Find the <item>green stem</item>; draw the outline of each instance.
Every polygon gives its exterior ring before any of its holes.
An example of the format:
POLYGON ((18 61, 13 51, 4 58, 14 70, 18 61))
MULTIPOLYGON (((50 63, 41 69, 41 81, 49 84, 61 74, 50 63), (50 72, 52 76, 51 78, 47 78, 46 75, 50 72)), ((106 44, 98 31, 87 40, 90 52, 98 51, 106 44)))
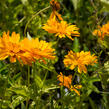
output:
POLYGON ((77 72, 74 72, 74 74, 72 78, 72 83, 74 80, 77 72))
POLYGON ((29 88, 30 80, 30 66, 28 66, 28 86, 29 88))
POLYGON ((63 86, 61 86, 61 101, 62 105, 61 103, 61 109, 63 109, 64 105, 63 100, 64 95, 63 94, 63 86))
POLYGON ((50 8, 50 6, 47 7, 41 10, 32 16, 28 21, 25 27, 24 32, 25 37, 26 35, 26 31, 29 24, 33 19, 34 18, 39 14, 44 11, 50 8))
POLYGON ((54 72, 56 74, 58 73, 55 71, 53 71, 47 67, 39 63, 35 63, 38 65, 44 68, 45 69, 46 69, 51 72, 54 72))
MULTIPOLYGON (((27 83, 29 89, 30 81, 30 66, 28 66, 28 70, 27 83)), ((28 106, 29 98, 27 98, 26 103, 26 109, 28 109, 28 106)))
POLYGON ((45 81, 48 73, 48 70, 45 75, 43 81, 43 85, 45 81))

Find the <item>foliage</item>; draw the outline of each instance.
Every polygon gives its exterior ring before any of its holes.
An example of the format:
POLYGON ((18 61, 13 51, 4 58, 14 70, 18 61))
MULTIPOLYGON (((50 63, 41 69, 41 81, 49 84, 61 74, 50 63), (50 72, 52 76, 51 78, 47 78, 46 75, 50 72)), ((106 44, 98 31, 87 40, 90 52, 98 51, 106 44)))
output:
MULTIPOLYGON (((22 40, 25 38, 32 41, 32 38, 38 38, 52 44, 55 51, 55 59, 51 60, 45 59, 46 65, 43 61, 36 60, 30 65, 24 65, 20 64, 18 60, 14 63, 11 63, 8 58, 0 61, 0 109, 90 109, 108 109, 109 105, 109 59, 109 47, 108 40, 109 42, 108 34, 102 41, 98 35, 94 36, 93 31, 104 24, 106 24, 109 20, 108 12, 109 12, 109 0, 57 0, 60 4, 60 9, 56 10, 68 24, 72 25, 76 25, 79 29, 80 36, 76 37, 72 36, 73 40, 68 37, 63 38, 55 37, 55 34, 49 33, 42 28, 49 18, 54 8, 50 6, 49 0, 0 0, 0 56, 2 47, 1 44, 1 40, 4 31, 10 31, 11 34, 14 31, 20 34, 22 40), (65 56, 71 50, 76 53, 83 51, 87 52, 89 51, 97 56, 97 62, 92 67, 91 64, 87 65, 87 73, 78 73, 78 65, 73 70, 68 67, 66 68, 63 61, 65 56), (62 72, 67 82, 69 87, 67 87, 61 83, 60 87, 60 82, 57 77, 62 72), (72 86, 77 85, 75 84, 82 85, 83 88, 77 89, 72 86), (70 90, 70 85, 73 87, 73 90, 70 90), (75 88, 80 94, 79 96, 76 92, 75 88), (71 80, 69 85, 69 78, 66 77, 70 77, 71 80)), ((60 20, 57 15, 56 19, 59 25, 60 24, 60 20)), ((61 35, 65 32, 63 31, 61 35)), ((64 81, 64 77, 62 80, 64 81)), ((27 47, 24 48, 28 49, 27 47)))

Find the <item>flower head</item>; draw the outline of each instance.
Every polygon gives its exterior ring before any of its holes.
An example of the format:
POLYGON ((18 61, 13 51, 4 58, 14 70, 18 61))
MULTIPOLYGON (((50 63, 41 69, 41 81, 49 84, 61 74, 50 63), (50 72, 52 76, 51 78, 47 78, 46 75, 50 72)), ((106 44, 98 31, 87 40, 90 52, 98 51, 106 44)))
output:
POLYGON ((20 40, 20 35, 15 33, 14 31, 10 37, 9 35, 9 31, 6 35, 5 31, 3 34, 3 37, 0 37, 0 60, 3 60, 9 57, 10 58, 10 62, 16 62, 17 59, 20 63, 27 64, 29 64, 30 65, 37 60, 39 60, 45 62, 45 58, 48 59, 54 59, 55 57, 54 49, 51 48, 51 44, 44 41, 39 41, 39 39, 38 38, 29 40, 29 39, 26 38, 21 41, 20 40))
POLYGON ((8 57, 10 57, 10 62, 16 62, 16 57, 18 59, 20 55, 21 54, 26 53, 21 49, 21 45, 19 44, 20 40, 20 35, 15 33, 14 31, 11 36, 10 38, 9 33, 8 31, 8 33, 4 32, 3 35, 3 37, 0 37, 0 60, 3 60, 7 58, 8 57))
POLYGON ((72 36, 78 36, 81 34, 77 31, 80 29, 75 26, 77 25, 73 25, 69 24, 65 21, 63 19, 61 16, 62 15, 57 12, 60 8, 60 6, 59 2, 58 2, 55 0, 51 0, 50 3, 50 4, 52 7, 52 12, 49 19, 48 20, 46 24, 45 23, 43 27, 42 27, 44 30, 50 32, 48 33, 53 33, 56 35, 54 36, 59 36, 61 38, 65 38, 66 36, 72 40, 73 40, 72 36))
POLYGON ((61 74, 57 76, 59 81, 60 81, 60 84, 58 85, 64 86, 68 88, 72 87, 71 86, 72 79, 72 75, 66 76, 63 75, 61 71, 60 73, 61 74))
POLYGON ((98 29, 94 30, 93 35, 98 35, 96 36, 100 37, 101 40, 103 40, 105 36, 109 36, 109 21, 108 23, 102 26, 103 27, 98 26, 98 29))
POLYGON ((66 55, 64 59, 64 63, 66 67, 70 67, 71 71, 72 70, 76 67, 78 66, 78 72, 81 73, 82 73, 82 70, 85 74, 87 71, 86 65, 94 65, 94 63, 97 63, 97 57, 93 55, 92 56, 90 52, 86 52, 82 51, 78 53, 74 53, 73 51, 69 51, 68 54, 69 55, 66 55))
POLYGON ((65 38, 66 36, 72 40, 74 39, 71 37, 72 35, 75 36, 79 36, 79 31, 78 33, 79 28, 76 27, 76 25, 67 24, 67 22, 62 20, 60 23, 57 19, 56 21, 56 17, 54 16, 53 18, 48 20, 47 23, 48 24, 44 24, 43 29, 44 29, 50 33, 54 33, 56 35, 54 36, 59 36, 61 38, 65 38))
POLYGON ((61 86, 65 86, 66 87, 71 91, 75 91, 78 95, 80 95, 79 91, 76 89, 79 89, 83 86, 79 85, 72 85, 72 75, 66 76, 63 75, 61 71, 60 73, 61 74, 57 76, 59 81, 60 81, 59 85, 61 86))
POLYGON ((51 43, 46 43, 48 42, 41 40, 40 42, 38 38, 32 39, 33 40, 28 40, 28 38, 25 38, 25 39, 21 41, 21 43, 24 49, 31 54, 31 58, 32 57, 36 60, 42 60, 44 62, 46 61, 44 60, 45 58, 48 59, 53 59, 56 57, 54 55, 56 54, 54 52, 55 50, 51 48, 51 43), (26 45, 26 49, 25 47, 26 45))

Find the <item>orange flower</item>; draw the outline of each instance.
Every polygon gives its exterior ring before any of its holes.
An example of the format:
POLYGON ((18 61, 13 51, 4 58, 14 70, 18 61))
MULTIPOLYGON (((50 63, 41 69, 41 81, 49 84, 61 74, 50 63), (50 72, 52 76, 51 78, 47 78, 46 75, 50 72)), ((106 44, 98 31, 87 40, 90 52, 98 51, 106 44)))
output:
POLYGON ((61 74, 57 76, 59 81, 60 81, 59 85, 61 86, 65 86, 66 87, 71 91, 75 91, 78 95, 80 95, 79 91, 76 89, 79 89, 83 86, 79 85, 76 85, 72 86, 72 75, 66 76, 63 75, 61 71, 60 73, 61 74))
POLYGON ((44 62, 46 61, 44 60, 45 58, 48 59, 53 59, 55 58, 54 49, 51 48, 51 44, 48 43, 44 41, 39 41, 38 38, 30 40, 26 38, 24 40, 20 41, 20 35, 15 33, 14 31, 10 37, 9 35, 9 31, 6 35, 5 31, 3 34, 3 37, 0 37, 0 60, 3 60, 9 57, 10 58, 10 62, 16 62, 16 58, 21 64, 24 63, 22 64, 27 64, 32 65, 32 62, 35 62, 37 60, 42 60, 44 62))
POLYGON ((57 76, 59 81, 60 81, 60 84, 58 85, 64 86, 70 89, 72 80, 72 75, 66 76, 63 75, 61 71, 60 73, 61 74, 57 76))
POLYGON ((66 36, 72 40, 75 40, 71 37, 74 36, 78 36, 81 34, 77 31, 80 29, 76 27, 76 25, 67 24, 67 22, 63 20, 63 17, 62 19, 61 14, 60 14, 56 11, 60 9, 60 5, 59 2, 58 2, 55 0, 51 0, 50 3, 50 4, 52 7, 52 12, 49 19, 48 20, 46 24, 45 23, 43 27, 42 27, 44 30, 50 32, 48 33, 53 33, 56 35, 54 36, 59 36, 61 38, 65 38, 66 36))
POLYGON ((109 36, 109 21, 108 23, 102 26, 103 27, 98 26, 98 29, 94 30, 93 35, 98 35, 96 36, 100 37, 101 40, 103 40, 105 36, 109 36))
POLYGON ((50 33, 55 33, 55 36, 59 36, 61 38, 65 38, 66 36, 72 40, 74 39, 70 36, 74 35, 72 36, 79 36, 79 31, 78 33, 79 28, 76 27, 76 25, 67 24, 67 22, 65 21, 58 22, 56 19, 55 15, 53 18, 48 20, 46 25, 45 23, 44 25, 45 26, 41 27, 50 33))
POLYGON ((66 67, 68 67, 69 66, 72 71, 77 65, 78 67, 78 72, 81 73, 82 73, 82 70, 85 74, 87 71, 86 65, 94 65, 94 63, 97 63, 97 57, 93 55, 90 54, 90 52, 86 52, 82 51, 79 53, 74 53, 73 51, 69 51, 68 53, 69 54, 65 56, 64 61, 63 61, 66 67))
POLYGON ((11 63, 16 62, 16 58, 19 59, 20 58, 19 55, 24 53, 26 52, 22 50, 20 44, 19 45, 20 35, 15 33, 14 31, 11 36, 10 38, 9 33, 8 31, 7 35, 4 31, 3 36, 4 37, 0 37, 0 60, 3 60, 7 58, 8 57, 10 57, 10 62, 13 62, 11 63))
POLYGON ((49 59, 53 59, 56 57, 54 55, 56 54, 54 52, 55 50, 51 48, 51 44, 46 42, 47 41, 39 41, 39 39, 38 38, 29 40, 26 38, 25 39, 21 41, 21 45, 23 46, 23 50, 24 49, 32 55, 30 56, 37 60, 43 60, 41 61, 45 62, 44 58, 49 59))

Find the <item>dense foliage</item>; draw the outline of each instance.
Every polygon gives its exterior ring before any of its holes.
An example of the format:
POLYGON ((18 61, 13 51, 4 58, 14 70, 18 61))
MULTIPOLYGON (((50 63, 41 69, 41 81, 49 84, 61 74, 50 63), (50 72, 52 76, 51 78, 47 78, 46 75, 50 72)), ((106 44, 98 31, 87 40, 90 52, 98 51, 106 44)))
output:
POLYGON ((0 0, 0 109, 108 109, 109 107, 109 42, 109 1, 107 0, 50 0, 0 0))

